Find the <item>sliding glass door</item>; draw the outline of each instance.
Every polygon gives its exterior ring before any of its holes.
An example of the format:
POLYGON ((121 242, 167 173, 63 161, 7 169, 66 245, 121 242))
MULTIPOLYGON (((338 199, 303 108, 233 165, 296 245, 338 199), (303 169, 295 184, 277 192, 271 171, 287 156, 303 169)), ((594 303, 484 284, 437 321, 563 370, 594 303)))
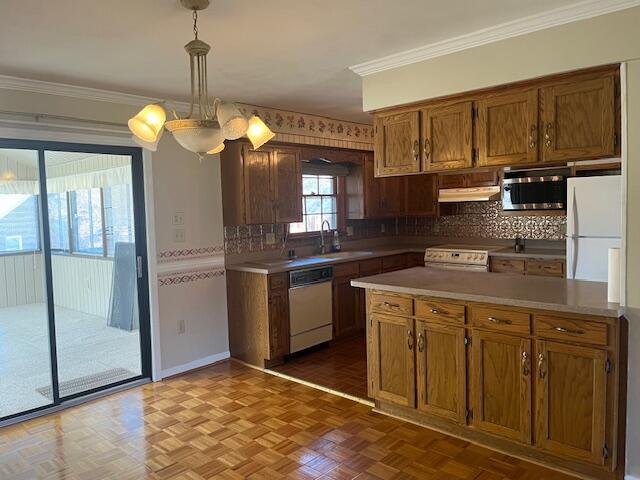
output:
POLYGON ((22 291, 23 304, 3 306, 3 299, 0 295, 0 419, 63 402, 69 399, 135 380, 150 376, 150 346, 144 217, 144 203, 141 150, 132 148, 0 140, 0 147, 7 144, 16 148, 0 150, 0 231, 0 262, 11 257, 10 267, 0 263, 0 283, 9 281, 22 291), (6 174, 2 170, 2 151, 7 151, 6 174), (29 164, 29 169, 17 168, 13 161, 29 164), (15 269, 20 261, 26 265, 21 271, 15 269))

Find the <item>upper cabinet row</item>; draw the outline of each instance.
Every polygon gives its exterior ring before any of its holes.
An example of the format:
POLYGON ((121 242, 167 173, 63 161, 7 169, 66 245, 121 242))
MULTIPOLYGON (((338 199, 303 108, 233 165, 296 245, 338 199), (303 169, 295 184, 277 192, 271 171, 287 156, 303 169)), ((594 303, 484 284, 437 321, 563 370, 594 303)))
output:
POLYGON ((404 107, 375 114, 375 150, 376 176, 389 176, 493 166, 537 165, 541 162, 556 163, 613 156, 617 151, 617 132, 619 124, 619 114, 617 94, 619 82, 619 69, 611 67, 592 71, 540 80, 435 102, 413 107, 404 107))

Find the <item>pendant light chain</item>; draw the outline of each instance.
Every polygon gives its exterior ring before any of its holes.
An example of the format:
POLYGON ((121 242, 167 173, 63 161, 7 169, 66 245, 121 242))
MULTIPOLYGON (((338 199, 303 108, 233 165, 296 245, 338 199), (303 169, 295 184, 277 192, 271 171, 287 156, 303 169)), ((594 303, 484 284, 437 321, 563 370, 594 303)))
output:
POLYGON ((197 10, 193 10, 193 18, 194 22, 193 27, 193 32, 196 40, 197 38, 198 40, 198 29, 197 25, 198 15, 197 10))

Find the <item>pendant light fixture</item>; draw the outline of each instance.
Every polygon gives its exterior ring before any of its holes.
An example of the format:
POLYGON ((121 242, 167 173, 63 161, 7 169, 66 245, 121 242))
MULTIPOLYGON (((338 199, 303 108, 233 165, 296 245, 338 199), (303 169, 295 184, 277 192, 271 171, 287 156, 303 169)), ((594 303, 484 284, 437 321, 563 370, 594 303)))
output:
POLYGON ((182 6, 193 12, 193 32, 195 38, 185 45, 185 49, 189 55, 190 61, 191 95, 190 108, 186 117, 181 117, 173 110, 173 120, 167 121, 163 103, 156 103, 145 106, 142 110, 128 121, 128 125, 137 143, 145 148, 155 151, 164 128, 171 132, 176 140, 183 148, 202 156, 222 152, 225 140, 234 140, 247 135, 255 150, 276 136, 260 118, 254 115, 247 119, 240 111, 237 105, 215 98, 210 104, 208 93, 207 68, 206 56, 210 49, 209 45, 198 38, 198 11, 208 8, 209 0, 180 0, 182 6))

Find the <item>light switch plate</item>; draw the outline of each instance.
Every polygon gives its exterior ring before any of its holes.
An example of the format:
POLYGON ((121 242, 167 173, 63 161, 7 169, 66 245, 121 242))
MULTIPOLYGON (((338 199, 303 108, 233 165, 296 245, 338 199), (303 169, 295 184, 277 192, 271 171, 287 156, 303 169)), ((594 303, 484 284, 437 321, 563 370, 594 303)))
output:
POLYGON ((265 234, 265 243, 268 245, 272 245, 276 243, 276 240, 275 233, 271 232, 265 234))
POLYGON ((353 226, 347 226, 346 229, 347 236, 353 236, 354 234, 354 230, 353 226))
POLYGON ((175 212, 173 215, 172 220, 172 224, 178 226, 180 226, 185 224, 185 216, 184 212, 175 212))
POLYGON ((186 240, 186 230, 183 228, 175 228, 173 231, 173 239, 175 243, 184 243, 186 240))

